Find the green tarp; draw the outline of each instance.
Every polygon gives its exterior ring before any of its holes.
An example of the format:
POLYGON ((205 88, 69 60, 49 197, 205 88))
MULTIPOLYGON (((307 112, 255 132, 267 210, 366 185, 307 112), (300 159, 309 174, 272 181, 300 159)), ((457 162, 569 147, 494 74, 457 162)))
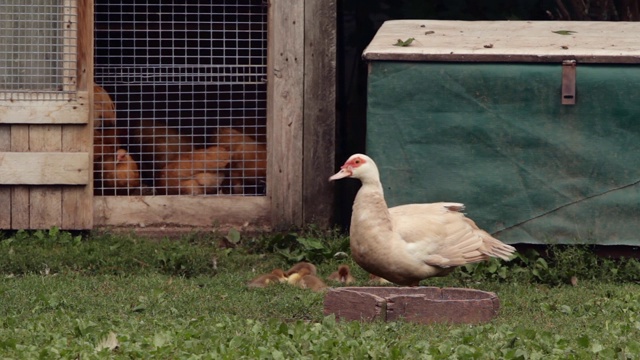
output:
POLYGON ((368 82, 367 152, 378 164, 389 206, 417 202, 456 201, 467 205, 466 213, 480 225, 507 243, 583 243, 640 245, 640 66, 577 65, 577 105, 561 105, 561 64, 416 63, 372 62, 368 82))

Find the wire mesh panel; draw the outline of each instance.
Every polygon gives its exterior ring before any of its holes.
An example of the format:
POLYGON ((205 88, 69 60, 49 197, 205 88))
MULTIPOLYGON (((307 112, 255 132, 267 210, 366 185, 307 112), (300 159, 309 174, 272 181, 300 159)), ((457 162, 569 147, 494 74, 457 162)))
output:
POLYGON ((3 0, 0 4, 0 100, 67 100, 75 97, 76 71, 77 2, 73 0, 3 0))
POLYGON ((226 194, 263 195, 266 181, 266 29, 267 9, 262 0, 166 2, 125 0, 116 3, 106 0, 95 0, 95 78, 96 84, 94 150, 95 190, 97 195, 124 195, 177 194, 200 195, 226 194))

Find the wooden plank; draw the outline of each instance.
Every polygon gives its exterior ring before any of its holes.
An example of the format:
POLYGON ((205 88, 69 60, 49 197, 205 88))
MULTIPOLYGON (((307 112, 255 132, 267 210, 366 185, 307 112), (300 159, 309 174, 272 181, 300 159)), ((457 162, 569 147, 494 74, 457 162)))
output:
POLYGON ((4 102, 0 103, 0 124, 88 124, 88 118, 85 114, 89 113, 89 108, 88 93, 86 91, 78 93, 77 100, 54 101, 44 100, 36 100, 32 101, 26 100, 15 100, 11 102, 4 102))
POLYGON ((90 159, 94 159, 91 154, 92 150, 92 132, 90 127, 84 125, 76 126, 67 125, 63 127, 62 151, 68 151, 67 156, 79 154, 84 154, 87 168, 84 179, 86 181, 83 186, 67 186, 62 189, 62 223, 61 228, 66 229, 91 229, 93 222, 93 166, 90 159), (82 153, 72 152, 74 151, 86 151, 82 153))
POLYGON ((268 151, 267 194, 271 201, 272 225, 277 228, 303 224, 302 207, 303 203, 302 188, 303 141, 304 51, 304 1, 294 0, 270 1, 268 20, 268 40, 269 48, 267 60, 267 137, 268 151))
MULTIPOLYGON (((29 229, 48 229, 54 226, 61 226, 61 205, 62 189, 58 186, 38 186, 30 188, 30 214, 29 229)), ((61 126, 55 125, 30 125, 29 132, 29 147, 32 152, 60 152, 62 135, 61 126)))
POLYGON ((364 52, 364 58, 368 60, 437 61, 463 61, 534 62, 559 62, 573 59, 579 62, 598 63, 640 63, 640 23, 636 22, 517 21, 449 21, 427 20, 394 20, 385 22, 364 52), (394 46, 398 39, 405 40, 412 37, 416 39, 408 46, 394 46), (574 32, 567 35, 552 33, 561 30, 569 30, 574 32))
MULTIPOLYGON (((93 59, 94 40, 93 36, 94 0, 78 0, 78 30, 77 47, 78 51, 77 56, 77 71, 78 75, 77 84, 77 89, 82 92, 90 91, 89 105, 93 107, 93 99, 92 95, 94 62, 93 59)), ((90 112, 93 113, 92 107, 90 112)))
MULTIPOLYGON (((28 186, 13 186, 11 192, 11 229, 29 229, 30 209, 30 190, 28 186)), ((29 151, 29 125, 13 125, 11 128, 11 151, 18 152, 25 151, 29 151)))
MULTIPOLYGON (((4 204, 0 206, 0 229, 11 229, 11 188, 7 186, 0 186, 0 204, 4 204)), ((11 150, 11 127, 4 125, 0 125, 0 152, 5 151, 11 150)), ((2 177, 0 175, 0 180, 2 177)), ((1 167, 1 161, 0 164, 1 167)))
MULTIPOLYGON (((77 58, 78 88, 84 92, 88 92, 88 99, 93 99, 93 86, 86 86, 93 83, 93 0, 78 0, 78 37, 77 41, 78 51, 77 58)), ((88 183, 81 187, 63 187, 62 192, 62 229, 91 229, 93 225, 93 166, 90 162, 88 174, 88 183)), ((70 152, 84 152, 89 155, 88 159, 93 159, 93 129, 91 116, 93 110, 89 109, 88 113, 82 115, 88 120, 88 125, 80 125, 76 126, 68 125, 63 127, 62 140, 62 150, 70 152)), ((93 107, 93 101, 89 100, 90 108, 93 107)))
POLYGON ((303 158, 313 160, 303 162, 303 222, 327 227, 331 224, 334 202, 334 192, 328 178, 335 170, 336 78, 336 16, 337 12, 335 0, 306 0, 305 4, 304 75, 304 115, 303 158))
POLYGON ((256 227, 268 225, 269 221, 270 205, 269 199, 265 197, 206 196, 138 196, 134 197, 104 196, 94 197, 94 226, 112 226, 116 227, 127 226, 153 227, 162 226, 200 227, 223 226, 227 225, 256 227))
POLYGON ((80 73, 77 70, 77 51, 73 51, 77 49, 78 25, 78 20, 77 13, 79 9, 76 0, 64 0, 62 24, 64 24, 64 28, 62 32, 63 48, 63 69, 62 84, 63 91, 75 91, 77 82, 76 76, 80 73))
POLYGON ((14 152, 0 152, 0 185, 84 185, 89 183, 90 170, 89 153, 37 152, 20 153, 14 152))

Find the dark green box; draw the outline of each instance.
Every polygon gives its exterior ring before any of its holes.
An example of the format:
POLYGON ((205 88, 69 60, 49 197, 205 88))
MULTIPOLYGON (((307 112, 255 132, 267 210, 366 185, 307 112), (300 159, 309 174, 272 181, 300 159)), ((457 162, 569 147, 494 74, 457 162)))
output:
POLYGON ((378 164, 389 206, 418 202, 452 201, 465 203, 468 215, 482 227, 508 243, 553 243, 640 244, 640 65, 640 23, 544 22, 480 22, 405 20, 385 23, 363 55, 369 62, 367 129, 367 152, 378 164), (404 40, 415 38, 409 47, 394 46, 398 39, 404 40))

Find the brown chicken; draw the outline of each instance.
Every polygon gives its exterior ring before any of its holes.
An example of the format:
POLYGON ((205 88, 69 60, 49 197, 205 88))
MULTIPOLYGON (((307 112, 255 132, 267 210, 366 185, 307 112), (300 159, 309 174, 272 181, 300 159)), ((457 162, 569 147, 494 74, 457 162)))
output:
POLYGON ((348 265, 340 265, 337 271, 329 275, 328 280, 334 281, 346 284, 350 284, 354 282, 355 282, 355 278, 351 275, 350 269, 348 265))
POLYGON ((125 132, 122 130, 114 128, 105 128, 101 129, 94 129, 94 163, 100 161, 105 154, 111 155, 115 154, 118 149, 122 147, 120 139, 125 136, 125 132))
POLYGON ((114 103, 109 95, 104 88, 103 88, 94 83, 94 128, 113 127, 115 126, 117 117, 114 103))
POLYGON ((193 190, 194 185, 200 186, 205 188, 214 193, 223 180, 222 176, 219 172, 228 165, 230 158, 230 154, 226 149, 216 146, 212 146, 205 149, 196 150, 191 152, 182 153, 168 162, 167 166, 160 171, 156 184, 159 192, 169 194, 180 194, 183 188, 192 190, 184 190, 186 194, 193 190), (211 175, 204 175, 201 173, 206 173, 211 175), (191 181, 195 179, 195 183, 191 181))
POLYGON ((234 193, 244 193, 244 186, 255 186, 266 178, 267 164, 267 152, 266 145, 247 135, 233 128, 220 128, 217 133, 212 139, 212 143, 225 147, 231 152, 231 168, 230 177, 232 188, 234 193))
POLYGON ((254 287, 261 288, 278 283, 286 282, 287 278, 284 273, 282 269, 274 269, 271 273, 262 275, 255 278, 250 281, 247 285, 249 287, 254 287))
POLYGON ((105 189, 109 189, 117 194, 127 194, 134 188, 140 186, 140 175, 137 163, 125 149, 118 149, 113 155, 105 153, 102 157, 101 167, 97 174, 102 180, 102 184, 105 189))
POLYGON ((193 148, 192 142, 190 138, 186 136, 182 136, 175 128, 168 127, 166 123, 160 121, 142 120, 138 123, 132 123, 132 127, 130 130, 129 142, 139 148, 141 159, 142 168, 146 170, 160 169, 166 166, 170 160, 177 158, 182 153, 191 152, 193 148))
POLYGON ((224 180, 224 176, 218 172, 214 173, 210 172, 202 172, 195 175, 190 179, 180 181, 178 193, 182 195, 191 195, 214 194, 220 186, 224 180))

